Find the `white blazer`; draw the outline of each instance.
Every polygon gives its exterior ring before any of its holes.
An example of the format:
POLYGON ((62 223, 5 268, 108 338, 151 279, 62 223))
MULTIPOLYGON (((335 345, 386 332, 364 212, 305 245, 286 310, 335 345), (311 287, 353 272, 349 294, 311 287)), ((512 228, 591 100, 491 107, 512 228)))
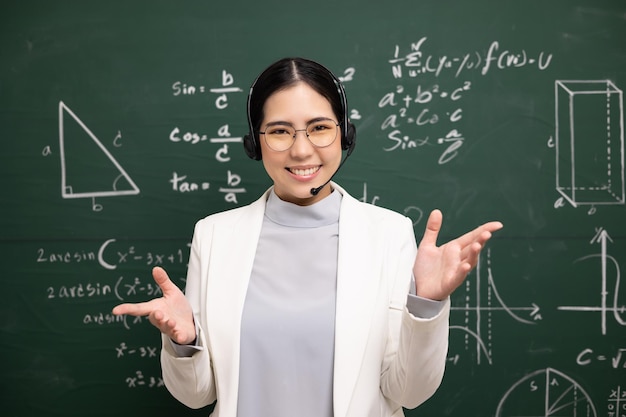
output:
MULTIPOLYGON (((407 311, 406 302, 417 248, 411 220, 400 214, 356 200, 334 182, 331 186, 343 195, 340 208, 333 389, 334 417, 397 417, 403 415, 402 407, 414 408, 430 397, 439 386, 444 372, 448 343, 449 299, 438 316, 428 319, 416 318, 407 311)), ((190 357, 177 357, 169 341, 164 336, 161 362, 165 385, 175 398, 192 408, 199 408, 217 401, 213 417, 236 417, 240 350, 240 329, 243 307, 263 220, 269 189, 261 198, 249 205, 209 216, 196 223, 192 244, 185 292, 192 306, 198 329, 201 350, 190 357)))

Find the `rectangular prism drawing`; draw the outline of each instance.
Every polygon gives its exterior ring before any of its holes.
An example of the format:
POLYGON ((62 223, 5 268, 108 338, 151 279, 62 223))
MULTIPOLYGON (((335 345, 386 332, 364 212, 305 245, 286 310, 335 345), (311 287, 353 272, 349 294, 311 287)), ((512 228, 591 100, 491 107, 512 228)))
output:
POLYGON ((556 80, 555 85, 556 153, 556 190, 575 207, 583 205, 625 204, 624 170, 624 141, 623 92, 608 80, 570 80, 566 81, 556 80))

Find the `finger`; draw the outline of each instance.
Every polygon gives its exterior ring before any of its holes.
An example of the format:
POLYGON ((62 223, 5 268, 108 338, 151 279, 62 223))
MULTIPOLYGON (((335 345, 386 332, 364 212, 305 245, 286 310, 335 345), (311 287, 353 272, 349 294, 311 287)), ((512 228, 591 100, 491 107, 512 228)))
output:
POLYGON ((160 310, 155 310, 150 313, 148 317, 150 322, 156 327, 163 331, 167 331, 172 329, 171 328, 176 323, 170 319, 160 310), (173 324, 170 327, 170 321, 173 324))
POLYGON ((187 333, 179 326, 177 326, 177 322, 175 319, 166 317, 164 314, 157 310, 149 316, 149 321, 163 333, 172 339, 177 343, 182 344, 188 344, 195 340, 196 335, 194 330, 191 331, 194 333, 187 333))
POLYGON ((476 235, 476 239, 467 245, 471 247, 475 245, 473 244, 478 244, 479 246, 478 250, 482 249, 488 240, 492 237, 492 233, 488 231, 482 231, 477 237, 476 235))
POLYGON ((174 328, 176 324, 174 320, 166 317, 163 313, 159 311, 155 311, 148 317, 151 324, 155 327, 162 333, 166 335, 171 338, 174 332, 174 328))
POLYGON ((442 223, 442 214, 440 210, 436 209, 430 213, 422 240, 421 239, 420 245, 429 245, 436 246, 439 231, 440 231, 442 223))
POLYGON ((478 261, 479 256, 483 246, 479 242, 475 242, 463 249, 461 257, 461 262, 469 265, 470 270, 474 268, 478 261))
POLYGON ((118 305, 112 309, 112 313, 116 315, 121 315, 125 314, 135 316, 146 316, 150 314, 155 308, 155 303, 153 303, 154 299, 152 301, 140 303, 126 303, 118 305))
POLYGON ((491 233, 495 232, 503 227, 502 223, 497 221, 486 223, 459 237, 457 240, 460 245, 464 247, 470 244, 475 241, 479 241, 483 244, 491 237, 491 233), (488 235, 483 233, 488 232, 488 235))
MULTIPOLYGON (((473 265, 467 262, 463 262, 460 266, 459 268, 460 272, 461 282, 464 280, 474 267, 476 265, 473 265)), ((457 283, 460 285, 460 282, 457 283)))
POLYGON ((488 231, 491 233, 495 232, 503 228, 504 227, 502 223, 498 221, 491 221, 493 222, 489 222, 482 225, 480 229, 488 231))
POLYGON ((173 291, 179 290, 177 286, 171 281, 168 275, 164 269, 160 267, 153 267, 152 272, 153 278, 157 284, 161 289, 164 295, 173 291))

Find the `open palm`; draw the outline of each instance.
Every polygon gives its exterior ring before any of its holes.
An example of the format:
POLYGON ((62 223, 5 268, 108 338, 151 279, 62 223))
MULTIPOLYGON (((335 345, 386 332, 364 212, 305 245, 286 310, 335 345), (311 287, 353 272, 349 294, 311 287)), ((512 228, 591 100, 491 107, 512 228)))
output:
POLYGON ((414 265, 413 271, 416 284, 416 294, 422 297, 437 300, 445 299, 462 283, 467 275, 476 265, 481 250, 494 232, 502 228, 502 222, 488 222, 461 236, 440 246, 437 246, 437 239, 443 220, 442 212, 435 210, 429 216, 423 238, 420 243, 414 265))
POLYGON ((192 308, 182 291, 170 280, 165 270, 159 267, 155 267, 152 271, 153 277, 158 286, 161 288, 163 296, 146 302, 138 303, 129 303, 121 304, 115 307, 112 312, 117 315, 127 314, 134 316, 148 316, 151 323, 161 331, 177 343, 182 344, 187 344, 192 342, 196 337, 192 308))

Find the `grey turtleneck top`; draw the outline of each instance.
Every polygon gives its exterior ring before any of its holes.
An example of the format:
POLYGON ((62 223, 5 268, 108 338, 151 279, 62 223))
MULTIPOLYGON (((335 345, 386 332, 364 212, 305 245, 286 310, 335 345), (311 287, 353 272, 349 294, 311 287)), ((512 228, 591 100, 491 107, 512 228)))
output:
POLYGON ((334 329, 339 222, 341 194, 337 192, 311 206, 300 206, 280 200, 272 191, 268 200, 242 316, 238 410, 237 417, 274 417, 293 416, 295 409, 300 417, 332 417, 334 329))
MULTIPOLYGON (((280 200, 272 190, 269 196, 244 307, 241 324, 240 367, 237 417, 291 417, 296 409, 299 417, 333 417, 333 402, 334 334, 339 220, 342 195, 335 191, 328 197, 310 206, 300 206, 280 200)), ((413 315, 424 318, 434 317, 441 309, 442 303, 408 295, 407 308, 413 315)), ((199 348, 192 346, 173 345, 180 356, 190 356, 199 348)))

